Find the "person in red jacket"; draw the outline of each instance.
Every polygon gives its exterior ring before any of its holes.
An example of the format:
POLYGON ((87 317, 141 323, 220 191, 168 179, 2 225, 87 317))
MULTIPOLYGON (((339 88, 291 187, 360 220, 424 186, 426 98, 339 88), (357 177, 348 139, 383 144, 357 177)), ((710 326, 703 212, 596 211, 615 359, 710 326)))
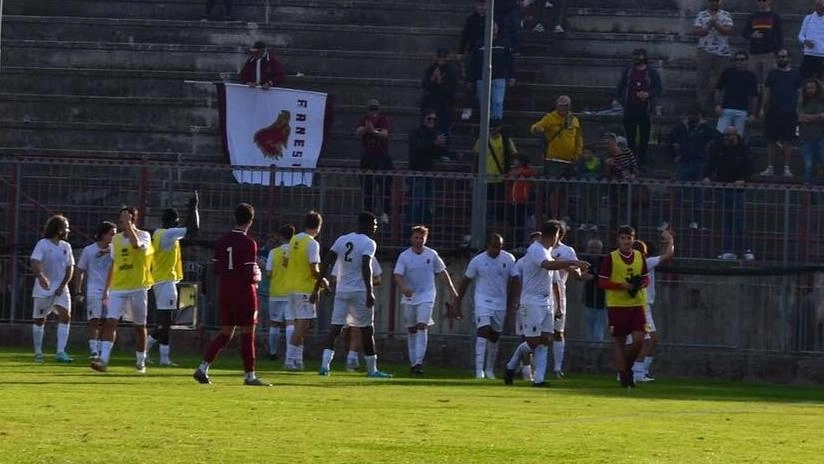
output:
POLYGON ((273 86, 281 86, 285 81, 285 70, 279 61, 270 54, 264 42, 256 40, 249 50, 249 55, 240 72, 240 80, 252 88, 259 86, 265 90, 273 86))

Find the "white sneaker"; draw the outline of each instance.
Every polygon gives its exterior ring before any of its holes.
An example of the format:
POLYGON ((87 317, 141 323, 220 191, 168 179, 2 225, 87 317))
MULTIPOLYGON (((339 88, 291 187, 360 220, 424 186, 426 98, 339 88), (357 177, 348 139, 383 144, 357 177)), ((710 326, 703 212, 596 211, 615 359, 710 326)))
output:
POLYGON ((790 167, 785 165, 784 168, 783 173, 784 177, 792 177, 793 175, 791 171, 790 167))
POLYGON ((136 371, 135 369, 136 374, 146 374, 146 367, 144 363, 138 363, 140 364, 136 364, 136 371))
POLYGON ((689 229, 697 230, 699 227, 698 223, 695 221, 693 221, 689 223, 689 229))
POLYGON ((735 260, 737 259, 737 255, 733 253, 727 252, 725 252, 718 256, 719 259, 726 260, 735 260))
POLYGON ((544 8, 553 8, 554 6, 555 5, 551 2, 550 1, 546 1, 544 6, 546 7, 544 8))
POLYGON ((461 117, 462 120, 468 120, 472 117, 473 111, 473 110, 470 106, 469 108, 465 108, 462 110, 461 117))
POLYGON ((533 28, 532 31, 534 32, 541 33, 545 32, 545 28, 544 27, 541 23, 537 23, 533 28))
POLYGON ((478 379, 485 379, 485 375, 484 371, 480 370, 482 371, 476 371, 475 378, 478 379))
POLYGON ((755 259, 755 255, 754 254, 750 249, 746 250, 743 256, 743 259, 746 260, 750 261, 755 259))
POLYGON ((646 383, 655 381, 655 379, 646 374, 642 376, 636 376, 634 380, 635 380, 636 383, 646 383))
POLYGON ((496 378, 493 371, 491 370, 486 370, 484 373, 486 379, 491 380, 495 380, 496 378))
POLYGON ((588 229, 588 225, 584 223, 581 223, 578 228, 579 231, 586 231, 588 229))
POLYGON ((522 371, 522 376, 523 380, 531 382, 534 380, 533 378, 531 366, 527 365, 528 366, 523 366, 522 371))
POLYGON ((389 218, 387 213, 383 213, 380 217, 380 223, 383 224, 389 224, 389 218))
POLYGON ((774 169, 772 165, 768 165, 765 169, 758 174, 760 176, 770 176, 774 175, 774 169))
POLYGON ((564 28, 560 25, 557 25, 553 30, 552 32, 555 33, 563 33, 565 32, 564 28))

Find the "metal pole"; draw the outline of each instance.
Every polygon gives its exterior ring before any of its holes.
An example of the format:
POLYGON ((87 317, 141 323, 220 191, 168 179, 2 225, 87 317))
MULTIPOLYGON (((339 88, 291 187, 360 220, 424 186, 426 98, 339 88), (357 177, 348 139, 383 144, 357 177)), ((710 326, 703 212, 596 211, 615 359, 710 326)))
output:
POLYGON ((486 161, 488 154, 489 121, 491 92, 492 62, 492 32, 494 20, 494 0, 488 0, 485 21, 483 65, 483 74, 480 88, 476 88, 476 92, 485 98, 480 99, 480 131, 478 141, 479 150, 477 164, 477 172, 473 192, 471 239, 471 246, 476 249, 482 249, 485 243, 486 227, 486 206, 487 201, 486 178, 486 161))
POLYGON ((0 70, 2 67, 2 31, 3 11, 3 0, 0 0, 0 70))
POLYGON ((13 221, 11 230, 13 235, 10 239, 11 251, 10 263, 11 269, 11 290, 10 301, 11 305, 10 318, 11 322, 17 321, 17 305, 19 286, 18 258, 20 213, 22 170, 22 162, 16 161, 14 167, 15 171, 14 176, 14 190, 13 221))

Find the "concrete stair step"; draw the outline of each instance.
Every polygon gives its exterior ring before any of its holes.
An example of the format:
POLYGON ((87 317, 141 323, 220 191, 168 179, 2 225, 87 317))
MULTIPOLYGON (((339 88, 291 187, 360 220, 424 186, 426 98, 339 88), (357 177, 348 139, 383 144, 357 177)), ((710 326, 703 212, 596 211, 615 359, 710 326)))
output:
POLYGON ((611 57, 626 56, 634 49, 643 46, 651 56, 664 56, 678 60, 695 58, 695 42, 690 38, 682 38, 679 34, 667 33, 654 34, 650 33, 615 33, 581 32, 571 31, 554 38, 553 49, 558 54, 569 56, 611 57))
POLYGON ((312 24, 308 23, 258 24, 239 24, 219 22, 92 18, 24 16, 8 15, 4 17, 3 37, 25 40, 71 41, 81 39, 89 41, 139 43, 145 42, 199 45, 237 45, 246 48, 255 40, 263 40, 268 46, 289 48, 297 46, 314 49, 381 51, 391 51, 407 53, 425 53, 433 57, 438 46, 454 47, 460 32, 459 28, 433 27, 423 28, 415 27, 312 24))

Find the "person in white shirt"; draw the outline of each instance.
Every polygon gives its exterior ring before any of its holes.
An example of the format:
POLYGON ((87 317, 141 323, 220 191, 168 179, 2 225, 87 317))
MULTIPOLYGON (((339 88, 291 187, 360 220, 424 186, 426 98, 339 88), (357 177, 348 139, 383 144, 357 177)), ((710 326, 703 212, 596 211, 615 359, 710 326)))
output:
POLYGON ((173 323, 178 306, 178 292, 177 285, 183 278, 183 267, 180 241, 184 238, 191 239, 199 229, 198 195, 196 190, 187 203, 188 212, 184 227, 179 227, 180 220, 177 210, 170 208, 163 211, 162 218, 162 227, 154 231, 152 235, 154 254, 152 268, 153 290, 156 312, 155 328, 147 338, 147 356, 155 344, 159 344, 159 350, 160 354, 159 365, 163 367, 174 367, 178 365, 170 360, 170 330, 173 323))
MULTIPOLYGON (((563 363, 565 352, 565 340, 564 335, 566 318, 567 300, 566 285, 568 278, 571 274, 577 278, 581 278, 581 273, 580 268, 576 268, 572 271, 565 269, 558 270, 556 274, 556 281, 552 283, 557 287, 559 305, 555 307, 554 319, 553 350, 554 367, 553 370, 555 377, 559 379, 563 378, 563 363)), ((568 227, 562 223, 563 227, 561 233, 558 243, 552 248, 551 253, 554 260, 559 261, 577 261, 578 257, 574 248, 567 245, 562 242, 568 227)))
POLYGON ((411 227, 410 247, 401 253, 396 263, 393 273, 394 280, 402 295, 401 304, 404 310, 405 322, 408 333, 408 351, 412 372, 417 375, 423 375, 422 364, 425 356, 428 340, 428 328, 434 324, 432 316, 436 295, 435 275, 439 275, 450 291, 453 299, 458 295, 444 263, 435 250, 425 246, 429 229, 421 224, 411 227))
POLYGON ((103 292, 106 284, 106 280, 112 264, 111 251, 111 241, 117 231, 115 223, 104 221, 99 224, 95 234, 95 242, 84 248, 77 263, 74 284, 74 298, 77 305, 85 303, 89 333, 89 359, 95 359, 99 357, 100 349, 100 337, 102 329, 102 321, 105 317, 105 308, 103 304, 103 292), (84 279, 85 281, 85 295, 84 292, 84 279))
POLYGON ((520 295, 517 302, 521 319, 521 332, 525 339, 516 349, 506 366, 504 382, 509 386, 513 383, 515 370, 523 355, 528 352, 533 352, 535 365, 533 376, 533 385, 537 387, 546 387, 550 385, 545 380, 548 357, 548 347, 550 340, 550 334, 554 332, 554 309, 559 304, 557 286, 552 286, 555 271, 562 269, 573 270, 577 268, 589 268, 588 262, 574 260, 555 261, 549 250, 558 243, 563 225, 558 221, 552 220, 544 223, 541 230, 542 234, 541 239, 531 244, 519 266, 520 276, 520 295))
POLYGON ((75 262, 71 247, 66 241, 70 229, 68 219, 61 215, 53 215, 46 221, 43 231, 43 238, 38 241, 30 257, 31 267, 36 279, 32 292, 33 299, 32 330, 34 349, 34 362, 39 363, 45 362, 42 350, 45 320, 53 311, 58 317, 56 361, 60 363, 71 363, 72 359, 65 350, 69 335, 71 316, 71 300, 67 285, 72 278, 75 262))
MULTIPOLYGON (((649 286, 643 290, 647 295, 646 299, 645 316, 646 322, 644 339, 642 348, 632 367, 633 374, 635 382, 649 382, 655 380, 648 374, 652 363, 654 351, 658 344, 660 335, 653 318, 653 307, 655 299, 655 269, 659 264, 672 258, 675 252, 674 241, 672 233, 668 229, 663 231, 661 235, 663 242, 662 252, 660 256, 648 257, 647 243, 637 240, 633 243, 633 248, 641 252, 645 258, 649 274, 649 286)), ((631 334, 627 338, 631 342, 631 334)))
POLYGON ((799 30, 798 39, 803 48, 803 58, 800 67, 800 71, 803 79, 813 78, 820 79, 824 76, 824 0, 816 0, 814 6, 814 11, 805 17, 799 30))
POLYGON ((487 240, 487 249, 473 258, 468 264, 464 277, 459 287, 453 310, 460 314, 463 299, 470 285, 474 280, 474 311, 476 327, 475 354, 475 377, 479 379, 495 379, 494 368, 498 350, 498 342, 505 322, 508 299, 512 300, 513 281, 517 278, 515 266, 516 260, 512 254, 502 250, 504 241, 500 234, 492 233, 487 240))
POLYGON ((364 350, 368 377, 377 378, 387 378, 392 376, 377 369, 377 358, 374 339, 374 311, 375 297, 373 288, 372 265, 376 249, 376 242, 372 239, 377 229, 377 219, 372 212, 362 212, 358 217, 358 232, 349 233, 339 237, 333 244, 322 263, 311 298, 312 303, 317 302, 319 291, 324 285, 324 277, 327 271, 335 265, 339 265, 339 270, 330 327, 325 342, 319 374, 327 377, 330 373, 330 367, 334 354, 335 343, 343 327, 347 322, 347 317, 351 316, 351 326, 360 328, 362 346, 364 350))

